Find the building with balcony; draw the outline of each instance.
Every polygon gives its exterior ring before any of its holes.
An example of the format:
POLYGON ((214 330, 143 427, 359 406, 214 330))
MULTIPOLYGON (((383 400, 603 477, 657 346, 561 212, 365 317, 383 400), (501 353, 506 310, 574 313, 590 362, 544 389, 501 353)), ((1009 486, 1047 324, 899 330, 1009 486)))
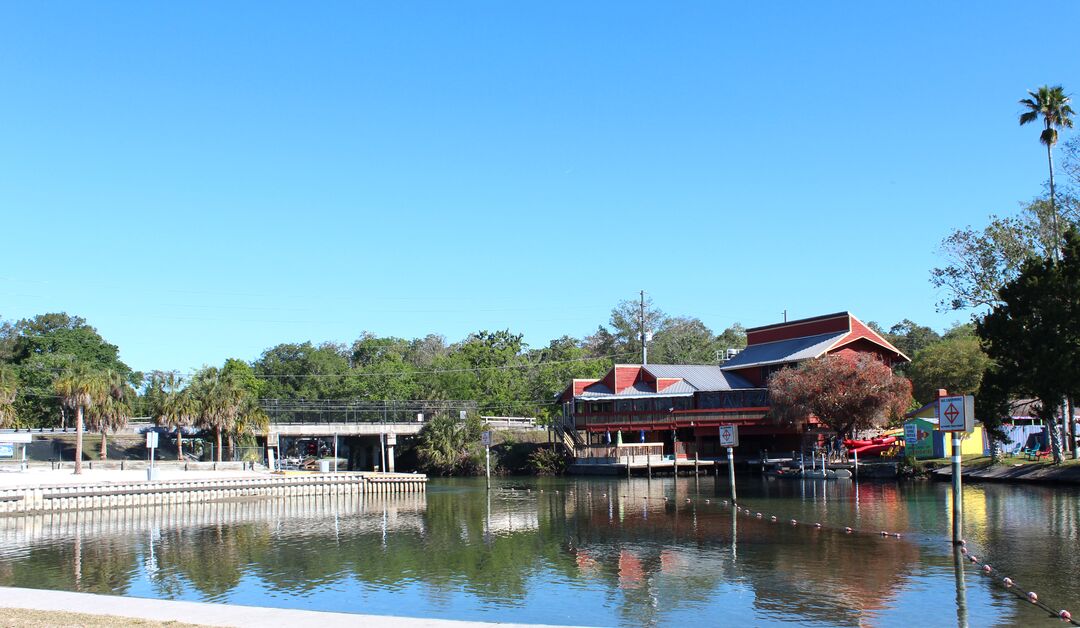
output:
POLYGON ((901 352, 849 312, 838 313, 747 329, 747 347, 721 365, 616 364, 602 379, 574 379, 561 395, 565 425, 576 433, 575 441, 589 448, 648 443, 653 450, 662 445, 664 455, 674 459, 695 458, 707 459, 720 457, 718 430, 719 425, 739 425, 740 447, 745 452, 798 450, 823 432, 812 416, 805 427, 782 425, 769 419, 768 378, 780 369, 829 354, 873 354, 891 366, 910 360, 901 352))

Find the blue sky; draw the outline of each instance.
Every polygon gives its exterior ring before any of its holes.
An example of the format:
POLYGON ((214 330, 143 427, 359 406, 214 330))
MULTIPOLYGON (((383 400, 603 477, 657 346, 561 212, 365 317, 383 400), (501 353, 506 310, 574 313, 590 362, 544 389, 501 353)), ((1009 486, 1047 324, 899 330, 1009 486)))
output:
POLYGON ((906 317, 940 329, 969 314, 935 312, 938 295, 927 280, 940 241, 952 227, 983 224, 990 213, 1010 213, 1041 190, 1047 171, 1036 128, 1017 126, 1018 98, 1044 82, 1080 86, 1080 61, 1070 36, 1047 34, 1046 14, 1065 26, 1080 18, 1080 5, 1068 1, 1026 11, 1012 3, 752 3, 404 2, 280 3, 261 2, 0 2, 0 207, 0 317, 12 319, 58 309, 85 316, 137 369, 187 369, 233 357, 252 359, 275 343, 306 340, 350 342, 362 332, 412 337, 438 331, 453 341, 479 329, 511 328, 537 346, 560 334, 585 335, 606 321, 612 305, 644 288, 668 313, 698 316, 717 331, 736 321, 751 326, 845 309, 887 325, 906 317))

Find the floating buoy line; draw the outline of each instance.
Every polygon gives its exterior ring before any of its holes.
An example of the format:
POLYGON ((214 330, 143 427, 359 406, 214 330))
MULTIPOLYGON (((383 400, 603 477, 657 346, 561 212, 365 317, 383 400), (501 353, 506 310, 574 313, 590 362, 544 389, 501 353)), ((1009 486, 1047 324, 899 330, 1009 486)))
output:
MULTIPOLYGON (((1080 626, 1080 621, 1073 619, 1071 612, 1066 609, 1056 609, 1040 598, 1035 591, 1025 591, 1012 579, 993 566, 979 559, 977 555, 970 553, 965 541, 961 541, 959 551, 971 563, 979 567, 979 572, 992 579, 1005 590, 1015 595, 1020 599, 1037 606, 1045 611, 1052 617, 1056 617, 1075 626, 1080 626)), ((900 533, 883 530, 875 531, 858 530, 849 526, 837 527, 824 525, 820 522, 806 523, 791 517, 788 522, 791 527, 801 527, 817 530, 829 530, 847 535, 861 535, 881 538, 898 539, 903 538, 900 533)), ((765 520, 775 523, 780 522, 780 518, 775 515, 751 509, 737 503, 733 505, 737 514, 742 514, 750 518, 765 520)), ((712 500, 704 498, 703 503, 707 505, 726 506, 732 505, 729 499, 712 500)), ((654 498, 665 503, 669 503, 669 497, 654 498)), ((693 498, 686 498, 685 503, 693 503, 693 498)), ((624 494, 620 497, 631 498, 633 496, 624 494)), ((573 493, 568 491, 566 495, 572 497, 573 493)), ((591 491, 585 494, 591 498, 591 491)), ((650 500, 647 495, 641 499, 650 500)), ((600 497, 608 497, 605 492, 600 497)))

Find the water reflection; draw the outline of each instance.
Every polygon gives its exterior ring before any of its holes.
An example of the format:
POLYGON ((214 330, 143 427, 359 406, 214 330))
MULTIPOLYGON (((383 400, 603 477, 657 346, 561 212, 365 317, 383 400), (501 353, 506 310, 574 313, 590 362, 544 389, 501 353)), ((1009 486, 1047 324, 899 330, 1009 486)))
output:
MULTIPOLYGON (((945 608, 955 608, 957 625, 1021 625, 1050 620, 976 573, 968 573, 949 547, 947 485, 743 480, 738 487, 744 504, 778 515, 779 522, 740 515, 726 504, 727 479, 667 480, 501 480, 486 492, 482 481, 433 481, 426 495, 268 499, 0 518, 0 583, 19 586, 346 611, 490 620, 605 625, 667 624, 685 621, 759 624, 784 621, 823 625, 924 625, 929 608, 939 621, 945 608), (903 532, 902 540, 813 529, 816 520, 827 526, 903 532)), ((1041 597, 1075 607, 1080 581, 1076 554, 1080 501, 1075 491, 976 485, 965 490, 965 524, 972 546, 1018 581, 1038 588, 1041 597)))

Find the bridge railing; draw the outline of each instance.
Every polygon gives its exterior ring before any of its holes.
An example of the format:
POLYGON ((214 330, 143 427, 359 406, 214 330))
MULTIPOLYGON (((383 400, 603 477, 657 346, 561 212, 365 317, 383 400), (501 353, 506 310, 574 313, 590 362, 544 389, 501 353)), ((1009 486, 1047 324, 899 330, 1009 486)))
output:
POLYGON ((404 423, 425 422, 437 415, 443 414, 458 417, 462 411, 475 414, 477 407, 476 401, 388 401, 382 402, 327 400, 290 400, 262 399, 260 405, 272 424, 321 423, 404 423))

